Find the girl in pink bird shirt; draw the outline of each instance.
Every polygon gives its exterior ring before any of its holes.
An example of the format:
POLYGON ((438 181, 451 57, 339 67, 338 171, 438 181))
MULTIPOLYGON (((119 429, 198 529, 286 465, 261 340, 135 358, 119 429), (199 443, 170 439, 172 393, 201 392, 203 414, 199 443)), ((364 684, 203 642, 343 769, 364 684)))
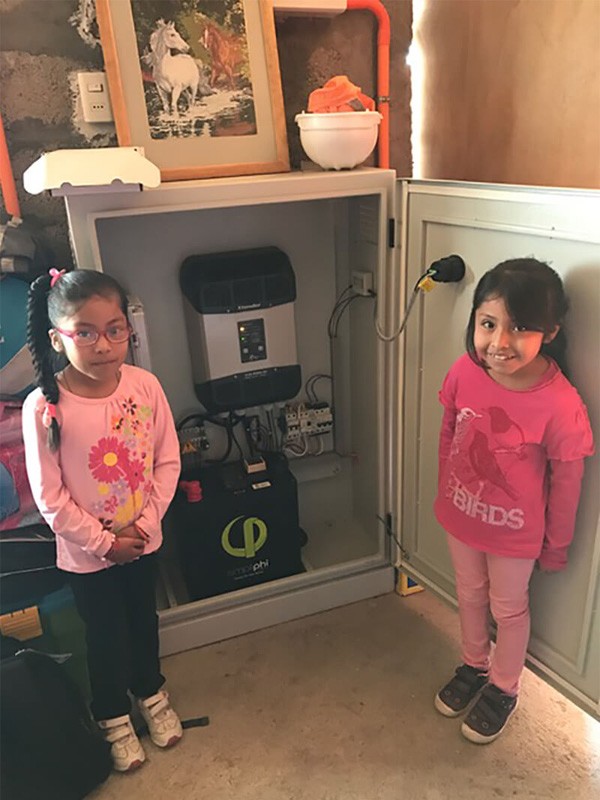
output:
POLYGON ((529 583, 536 560, 543 571, 559 571, 566 567, 568 546, 572 540, 583 472, 583 459, 593 454, 593 440, 586 409, 578 393, 563 374, 566 342, 562 327, 568 306, 561 278, 548 265, 531 258, 507 260, 486 273, 476 287, 466 335, 467 352, 453 364, 439 394, 444 411, 440 437, 438 492, 434 507, 437 519, 445 529, 455 572, 461 629, 463 662, 435 697, 435 709, 449 718, 468 712, 460 730, 468 740, 482 745, 498 738, 517 705, 520 677, 524 666, 530 630, 529 583), (489 609, 497 624, 496 646, 492 656, 488 617, 489 609))
POLYGON ((129 691, 133 694, 155 745, 166 748, 182 737, 182 726, 163 688, 164 678, 160 673, 158 627, 155 595, 156 553, 162 542, 161 521, 174 494, 180 471, 179 447, 171 412, 158 380, 146 371, 125 363, 131 331, 127 316, 127 298, 121 286, 111 277, 93 270, 53 271, 31 284, 28 308, 28 340, 39 387, 28 396, 23 407, 23 427, 28 477, 36 504, 56 536, 57 566, 68 573, 78 610, 86 626, 87 656, 92 695, 92 714, 110 745, 115 769, 126 772, 142 765, 146 755, 131 723, 129 691), (55 375, 53 358, 58 353, 67 359, 67 366, 55 375))

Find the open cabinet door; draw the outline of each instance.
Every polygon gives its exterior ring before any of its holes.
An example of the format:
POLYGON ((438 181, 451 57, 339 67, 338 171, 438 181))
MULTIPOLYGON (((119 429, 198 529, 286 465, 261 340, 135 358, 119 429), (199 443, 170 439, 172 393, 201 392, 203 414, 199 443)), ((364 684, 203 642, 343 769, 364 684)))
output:
MULTIPOLYGON (((402 470, 398 477, 398 496, 402 498, 401 518, 404 569, 415 579, 448 598, 454 598, 453 573, 444 533, 432 513, 437 481, 437 443, 442 412, 437 396, 447 369, 464 350, 464 335, 475 285, 483 273, 496 264, 511 257, 533 256, 549 263, 562 275, 572 307, 567 320, 571 377, 588 408, 597 448, 600 442, 600 192, 553 190, 420 181, 411 181, 398 187, 403 194, 402 259, 408 288, 413 286, 421 273, 435 260, 455 252, 463 257, 468 271, 460 284, 441 284, 431 293, 419 296, 407 328, 404 346, 403 397, 398 404, 403 409, 402 440, 402 470)), ((587 459, 576 530, 566 572, 555 574, 534 573, 531 584, 532 632, 529 663, 560 690, 598 718, 600 707, 600 601, 599 578, 600 554, 600 456, 587 459)))

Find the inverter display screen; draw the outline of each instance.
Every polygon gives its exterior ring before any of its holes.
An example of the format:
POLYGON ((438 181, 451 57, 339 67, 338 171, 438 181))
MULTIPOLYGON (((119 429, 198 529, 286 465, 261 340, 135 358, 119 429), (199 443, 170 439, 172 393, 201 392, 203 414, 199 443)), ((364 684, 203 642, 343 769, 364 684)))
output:
POLYGON ((264 360, 267 358, 266 342, 264 321, 263 317, 254 319, 241 321, 237 323, 240 352, 240 356, 242 363, 264 360))

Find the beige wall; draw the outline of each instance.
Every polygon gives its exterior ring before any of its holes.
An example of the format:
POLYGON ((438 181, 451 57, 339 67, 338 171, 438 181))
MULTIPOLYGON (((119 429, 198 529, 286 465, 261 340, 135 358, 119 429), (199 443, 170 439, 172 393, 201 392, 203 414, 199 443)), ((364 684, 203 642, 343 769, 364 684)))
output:
POLYGON ((593 188, 600 188, 600 0, 425 0, 425 9, 418 31, 426 62, 424 95, 423 158, 422 177, 593 188))

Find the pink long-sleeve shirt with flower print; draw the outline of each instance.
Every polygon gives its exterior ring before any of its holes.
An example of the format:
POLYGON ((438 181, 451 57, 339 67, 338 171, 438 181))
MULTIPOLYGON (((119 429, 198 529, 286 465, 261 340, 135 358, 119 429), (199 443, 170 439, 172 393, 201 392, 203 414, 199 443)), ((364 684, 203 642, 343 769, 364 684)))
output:
POLYGON ((34 499, 42 515, 57 537, 57 566, 63 570, 79 573, 95 572, 114 565, 104 557, 110 548, 114 533, 135 522, 150 538, 144 549, 145 554, 156 551, 162 543, 161 521, 175 492, 180 470, 179 445, 171 412, 160 383, 150 372, 124 363, 118 387, 114 393, 104 398, 85 398, 70 393, 61 386, 57 412, 61 441, 57 452, 51 452, 47 443, 47 430, 44 424, 45 399, 38 388, 28 396, 23 407, 23 428, 27 471, 34 499))

